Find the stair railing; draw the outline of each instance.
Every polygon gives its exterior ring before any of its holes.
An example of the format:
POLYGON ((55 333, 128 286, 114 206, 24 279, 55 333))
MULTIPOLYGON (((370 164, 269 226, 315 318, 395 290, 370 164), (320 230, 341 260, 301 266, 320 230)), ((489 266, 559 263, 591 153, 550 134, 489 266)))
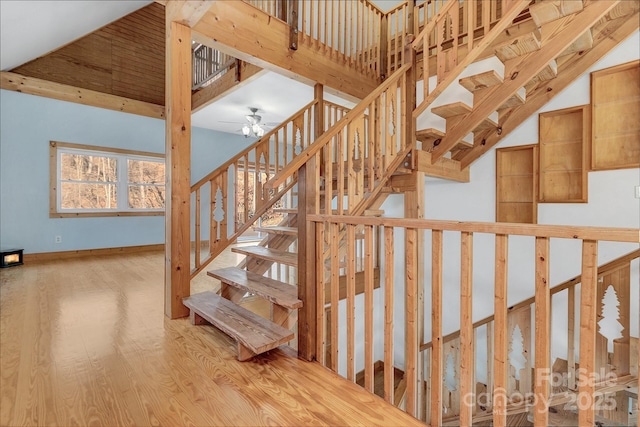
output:
MULTIPOLYGON (((476 375, 473 314, 474 266, 474 235, 493 235, 494 242, 479 238, 480 247, 493 246, 496 255, 494 265, 482 264, 483 273, 496 278, 492 288, 483 289, 483 294, 493 294, 495 310, 491 375, 493 390, 487 390, 493 405, 493 425, 506 425, 509 383, 509 329, 507 287, 510 241, 513 246, 511 253, 522 252, 524 245, 530 244, 535 270, 529 279, 534 295, 535 355, 528 355, 537 377, 531 380, 535 397, 531 407, 536 425, 549 425, 549 405, 555 402, 552 397, 551 334, 551 290, 549 285, 550 241, 580 241, 582 246, 581 261, 574 266, 581 269, 579 314, 580 370, 576 373, 579 425, 593 425, 601 383, 598 370, 607 359, 595 350, 603 344, 596 334, 600 314, 597 310, 603 287, 599 285, 598 258, 598 242, 603 241, 614 242, 619 251, 624 250, 626 243, 638 244, 640 229, 467 222, 326 215, 309 215, 307 219, 315 223, 317 253, 326 251, 333 267, 352 264, 353 251, 343 254, 336 242, 328 247, 324 244, 326 234, 336 236, 335 227, 364 227, 364 246, 373 247, 375 235, 384 241, 382 265, 385 271, 377 298, 371 285, 373 272, 365 260, 364 308, 345 311, 332 299, 330 332, 325 332, 327 324, 323 302, 318 304, 316 353, 322 364, 327 335, 333 337, 346 329, 346 343, 363 349, 364 356, 359 361, 336 352, 336 360, 331 361, 330 369, 343 373, 346 364, 356 363, 359 371, 364 365, 365 377, 373 375, 372 353, 382 345, 384 349, 384 366, 394 367, 396 335, 405 337, 406 411, 415 416, 422 415, 421 405, 428 402, 429 423, 442 426, 445 406, 443 379, 448 365, 461 367, 456 376, 451 374, 451 397, 459 407, 457 423, 471 426, 479 399, 474 381, 476 375), (431 354, 423 378, 420 348, 424 311, 424 289, 431 292, 432 342, 431 354), (394 270, 399 268, 393 258, 395 237, 398 230, 403 231, 406 250, 401 274, 404 278, 404 298, 397 300, 394 270), (459 345, 446 352, 442 327, 443 315, 457 310, 460 320, 459 345), (460 306, 443 306, 443 278, 459 276, 460 306), (458 260, 443 260, 444 239, 450 244, 457 240, 461 249, 458 260), (431 255, 422 263, 425 248, 417 244, 418 230, 427 230, 426 241, 430 240, 431 255), (357 341, 354 329, 344 325, 364 323, 364 339, 357 341), (403 325, 395 325, 395 314, 400 309, 406 318, 403 325), (418 269, 432 273, 419 284, 418 269), (423 397, 424 377, 431 386, 427 397, 423 397), (530 243, 518 236, 528 236, 530 243), (377 324, 371 320, 382 318, 377 324)), ((384 399, 394 403, 393 369, 384 370, 384 399)), ((316 257, 316 292, 325 292, 324 259, 316 257)), ((608 385, 621 389, 639 384, 636 376, 622 375, 608 385)), ((336 293, 340 272, 330 276, 331 293, 336 293)), ((520 313, 522 329, 532 320, 520 313)), ((353 233, 346 233, 347 246, 352 245, 353 233)), ((561 262, 567 263, 565 250, 561 262)), ((626 345, 622 339, 617 345, 626 345)))
MULTIPOLYGON (((477 402, 473 419, 475 423, 488 422, 493 419, 493 392, 494 388, 492 372, 494 367, 493 352, 494 336, 506 333, 509 351, 506 363, 510 367, 506 383, 506 395, 512 398, 498 402, 498 411, 506 410, 509 415, 517 415, 528 411, 535 401, 532 351, 533 337, 531 326, 535 311, 535 296, 507 307, 507 328, 503 331, 496 330, 494 314, 473 323, 473 334, 475 342, 485 342, 485 347, 476 353, 487 357, 486 383, 477 382, 476 390, 482 387, 481 395, 475 397, 477 402)), ((596 336, 596 372, 603 373, 615 372, 615 384, 608 384, 608 391, 613 394, 624 389, 638 377, 638 367, 631 364, 633 351, 637 354, 637 338, 630 337, 629 295, 630 289, 629 275, 632 261, 640 257, 640 250, 636 250, 598 267, 597 271, 598 283, 597 288, 598 316, 604 317, 605 309, 602 302, 607 291, 615 293, 620 306, 618 323, 621 328, 619 338, 613 341, 613 351, 607 351, 607 339, 598 332, 596 336)), ((555 379, 552 385, 549 407, 563 404, 572 393, 577 391, 578 370, 576 344, 576 299, 579 294, 583 275, 579 275, 550 288, 550 306, 554 306, 554 300, 567 307, 565 319, 555 318, 554 323, 566 324, 567 348, 565 360, 557 360, 552 367, 552 373, 555 379)), ((448 391, 446 379, 432 384, 426 374, 424 378, 428 390, 422 403, 427 411, 431 411, 430 402, 426 399, 434 385, 442 389, 442 422, 455 421, 460 414, 460 401, 454 391, 448 391)), ((442 337, 444 372, 441 378, 458 378, 460 374, 459 356, 460 352, 460 330, 442 337), (454 361, 448 367, 447 360, 454 361)), ((421 357, 426 366, 431 366, 433 341, 420 345, 421 357)), ((616 408, 616 412, 624 412, 622 408, 616 408)), ((554 327, 554 332, 560 332, 560 328, 554 327)), ((427 413, 427 422, 432 414, 427 413)))
POLYGON ((290 176, 310 160, 314 160, 317 166, 310 171, 312 175, 311 179, 318 184, 320 191, 315 191, 315 213, 336 211, 338 215, 361 215, 372 200, 379 195, 388 179, 405 162, 412 148, 412 139, 407 137, 407 129, 411 127, 410 115, 405 107, 408 101, 407 96, 408 73, 411 69, 411 63, 400 68, 395 73, 322 135, 317 141, 273 176, 266 186, 273 189, 285 183, 290 176))
POLYGON ((313 143, 314 127, 313 118, 316 109, 323 108, 327 120, 323 125, 327 128, 342 117, 348 110, 339 105, 324 101, 321 108, 319 102, 315 99, 253 144, 236 155, 212 172, 201 179, 191 187, 192 209, 192 239, 194 250, 191 265, 191 279, 202 270, 225 249, 275 206, 283 207, 283 198, 295 186, 296 178, 293 174, 283 177, 283 184, 267 190, 263 187, 265 183, 293 161, 296 157, 313 143))

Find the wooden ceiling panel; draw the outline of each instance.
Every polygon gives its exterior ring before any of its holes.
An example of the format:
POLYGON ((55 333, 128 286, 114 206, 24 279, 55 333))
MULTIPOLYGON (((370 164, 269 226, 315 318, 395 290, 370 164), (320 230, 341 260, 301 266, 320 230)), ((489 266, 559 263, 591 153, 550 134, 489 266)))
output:
POLYGON ((13 69, 12 72, 27 76, 160 105, 164 105, 165 37, 164 6, 155 2, 74 42, 33 61, 13 69))

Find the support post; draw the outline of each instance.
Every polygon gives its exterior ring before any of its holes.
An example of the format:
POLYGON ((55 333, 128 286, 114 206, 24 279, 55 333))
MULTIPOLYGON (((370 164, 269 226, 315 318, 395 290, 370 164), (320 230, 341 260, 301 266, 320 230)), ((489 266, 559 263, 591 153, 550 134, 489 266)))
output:
POLYGON ((187 317, 190 310, 182 304, 182 299, 190 295, 190 155, 191 133, 191 80, 192 76, 191 47, 191 30, 188 26, 172 21, 171 14, 167 14, 166 65, 166 89, 165 94, 166 116, 166 190, 165 221, 165 315, 171 318, 187 317))
POLYGON ((290 33, 289 50, 298 50, 298 31, 298 4, 299 4, 298 0, 293 1, 284 2, 282 3, 288 5, 287 10, 284 11, 284 16, 288 23, 290 28, 290 33))
MULTIPOLYGON (((298 323, 298 356, 309 361, 315 360, 317 333, 316 316, 317 298, 324 298, 324 295, 316 295, 316 260, 315 223, 307 221, 307 215, 317 213, 317 196, 318 190, 317 174, 318 162, 315 156, 307 161, 298 171, 298 291, 299 299, 303 301, 303 307, 299 310, 298 323)), ((315 97, 318 101, 314 111, 314 131, 316 140, 323 132, 324 115, 323 88, 322 84, 316 84, 314 88, 315 97)))

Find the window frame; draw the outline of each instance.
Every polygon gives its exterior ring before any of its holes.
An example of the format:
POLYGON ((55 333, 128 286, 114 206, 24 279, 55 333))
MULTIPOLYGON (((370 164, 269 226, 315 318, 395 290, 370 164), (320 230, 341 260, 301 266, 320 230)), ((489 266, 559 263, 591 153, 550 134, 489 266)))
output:
POLYGON ((134 216, 164 216, 166 209, 135 209, 129 208, 128 199, 129 186, 128 173, 128 160, 156 161, 160 158, 165 164, 165 174, 166 170, 165 154, 78 144, 55 141, 50 141, 50 217, 55 218, 134 216), (125 200, 124 208, 110 209, 64 209, 60 208, 61 200, 61 182, 60 159, 62 153, 84 154, 98 156, 103 155, 116 158, 118 163, 117 168, 117 180, 112 184, 116 185, 118 201, 125 200))

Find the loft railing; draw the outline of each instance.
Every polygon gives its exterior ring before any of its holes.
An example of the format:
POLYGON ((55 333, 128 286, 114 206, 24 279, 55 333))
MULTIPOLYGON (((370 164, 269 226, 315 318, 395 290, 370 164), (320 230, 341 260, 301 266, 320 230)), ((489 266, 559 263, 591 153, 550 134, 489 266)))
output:
POLYGON ((208 84, 229 70, 236 62, 235 58, 216 49, 200 44, 196 44, 192 50, 192 70, 193 74, 192 81, 192 90, 196 90, 208 84))
POLYGON ((324 101, 320 107, 317 98, 253 144, 230 159, 191 187, 192 209, 192 239, 194 250, 191 265, 191 274, 192 278, 205 268, 210 262, 275 206, 280 207, 284 204, 283 198, 289 193, 296 183, 296 177, 292 174, 285 177, 287 182, 269 190, 264 189, 265 183, 296 159, 299 154, 313 144, 315 131, 313 118, 317 109, 322 107, 325 118, 324 129, 330 127, 346 113, 347 109, 339 105, 324 101))
MULTIPOLYGON (((580 368, 575 375, 575 398, 582 402, 577 408, 580 425, 594 425, 598 394, 637 386, 637 363, 626 370, 636 369, 635 376, 621 374, 615 382, 618 388, 600 389, 599 369, 609 357, 600 351, 602 340, 596 336, 600 314, 597 309, 602 290, 598 279, 608 273, 598 271, 598 242, 638 243, 640 230, 634 229, 482 223, 322 215, 309 215, 308 219, 315 223, 316 258, 316 291, 320 296, 325 292, 324 259, 331 259, 330 294, 335 295, 339 276, 354 270, 354 250, 341 251, 341 246, 352 247, 355 227, 363 227, 365 253, 364 306, 356 311, 338 304, 335 297, 326 306, 324 300, 317 302, 317 354, 320 362, 326 364, 326 347, 333 348, 340 330, 346 332, 347 353, 332 352, 329 367, 339 373, 354 371, 348 365, 357 364, 358 370, 364 368, 365 386, 373 392, 374 353, 384 355, 384 399, 394 403, 394 368, 398 352, 397 337, 404 336, 404 367, 406 382, 406 411, 417 417, 424 414, 432 425, 443 425, 443 409, 455 402, 458 425, 471 425, 476 407, 475 333, 473 319, 473 293, 479 289, 471 284, 474 273, 474 236, 482 243, 484 234, 492 235, 495 263, 482 265, 483 273, 492 270, 494 279, 492 286, 482 287, 482 294, 493 294, 495 312, 492 335, 492 364, 488 372, 492 387, 486 391, 492 404, 494 425, 506 425, 506 415, 511 403, 506 391, 514 389, 509 374, 510 347, 507 332, 514 318, 509 318, 507 267, 510 253, 522 253, 523 236, 527 236, 535 267, 532 277, 517 279, 530 282, 535 308, 525 313, 514 314, 524 330, 533 320, 535 353, 528 362, 538 375, 529 379, 535 399, 530 403, 535 425, 549 425, 549 404, 569 401, 570 395, 559 399, 552 388, 551 341, 551 290, 549 284, 549 265, 554 262, 566 263, 566 251, 560 262, 551 257, 550 239, 581 241, 581 262, 576 267, 582 269, 579 307, 574 314, 581 318, 576 336, 579 340, 580 368), (456 310, 460 320, 460 331, 455 339, 446 341, 443 335, 443 277, 459 277, 459 310, 455 304, 446 306, 446 313, 456 310), (376 236, 383 240, 381 289, 375 294, 372 286, 373 268, 366 255, 372 253, 376 236), (398 299, 397 267, 393 258, 395 237, 399 231, 404 235, 405 251, 401 274, 404 279, 403 297, 398 299), (422 325, 425 314, 430 312, 432 344, 427 365, 421 364, 422 325), (454 375, 452 390, 445 403, 443 381, 448 365, 460 368, 454 375), (446 236, 448 246, 457 240, 461 250, 457 260, 444 259, 443 242, 446 236), (431 293, 431 307, 425 311, 421 304, 426 291, 431 293), (430 254, 423 264, 424 247, 423 240, 430 237, 430 254), (405 316, 405 324, 396 324, 395 317, 400 310, 405 316), (355 333, 354 324, 364 324, 364 335, 355 333), (361 349, 362 358, 354 359, 353 346, 361 349), (336 227, 348 230, 337 240, 336 227), (431 273, 419 282, 421 269, 431 273), (334 239, 331 245, 325 245, 327 233, 334 239), (422 395, 425 382, 429 385, 428 396, 422 395), (450 345, 456 340, 460 342, 445 352, 445 344, 450 345), (374 324, 373 319, 382 317, 383 321, 374 324), (448 363, 444 355, 452 357, 448 363), (509 252, 510 241, 514 248, 509 252)), ((353 286, 347 286, 347 298, 352 298, 353 286)), ((628 347, 619 354, 630 359, 628 347)), ((457 285, 446 283, 447 290, 457 285)), ((623 339, 618 345, 626 345, 623 339)))

